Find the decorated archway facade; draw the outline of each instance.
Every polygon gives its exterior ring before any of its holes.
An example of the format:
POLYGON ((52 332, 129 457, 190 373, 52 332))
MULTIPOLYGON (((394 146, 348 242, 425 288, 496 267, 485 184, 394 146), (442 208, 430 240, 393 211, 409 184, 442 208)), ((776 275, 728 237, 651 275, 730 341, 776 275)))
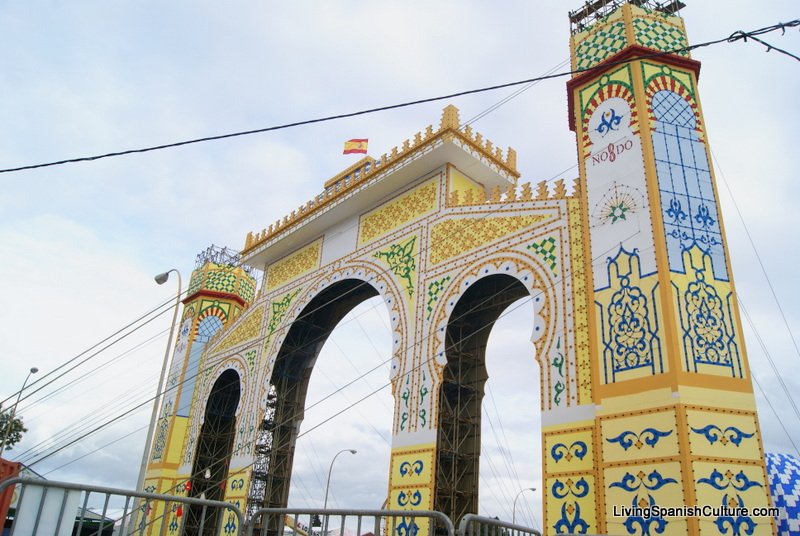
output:
POLYGON ((519 336, 531 338, 530 357, 538 362, 541 397, 545 533, 716 534, 727 530, 772 533, 770 518, 753 516, 642 515, 646 506, 768 506, 769 498, 753 394, 696 86, 699 65, 675 48, 686 41, 682 20, 651 2, 609 1, 601 18, 587 8, 573 15, 572 67, 589 70, 569 82, 570 124, 577 134, 580 178, 573 183, 519 184, 514 150, 503 151, 461 123, 453 105, 445 108, 438 127, 429 127, 379 159, 367 157, 326 182, 322 193, 260 232, 248 234, 240 258, 206 254, 193 276, 164 408, 147 482, 160 492, 182 491, 191 477, 194 451, 211 387, 224 369, 235 365, 241 380, 241 396, 224 497, 247 511, 286 505, 295 437, 303 414, 308 377, 320 348, 338 321, 362 300, 379 295, 390 317, 392 336, 391 383, 395 400, 388 505, 394 509, 439 509, 456 520, 477 508, 477 480, 480 443, 475 432, 486 373, 482 355, 491 325, 513 300, 530 299, 536 320, 519 336), (244 265, 264 271, 259 289, 244 265), (205 328, 220 329, 208 339, 205 328))

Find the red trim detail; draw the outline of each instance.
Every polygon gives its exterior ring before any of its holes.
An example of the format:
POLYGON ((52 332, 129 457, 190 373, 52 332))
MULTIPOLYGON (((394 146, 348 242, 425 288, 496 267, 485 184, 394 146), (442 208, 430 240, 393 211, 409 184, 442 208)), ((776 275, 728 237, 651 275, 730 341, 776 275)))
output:
POLYGON ((631 45, 600 63, 592 69, 574 77, 567 82, 569 129, 575 133, 576 128, 574 110, 575 105, 573 100, 576 95, 576 89, 594 79, 598 78, 627 60, 639 58, 644 60, 651 59, 680 68, 692 70, 699 79, 701 65, 699 61, 672 54, 664 54, 659 51, 639 45, 631 45))
POLYGON ((221 292, 202 289, 187 297, 181 302, 185 305, 200 296, 231 300, 237 302, 240 306, 244 306, 245 302, 242 298, 235 294, 221 292))

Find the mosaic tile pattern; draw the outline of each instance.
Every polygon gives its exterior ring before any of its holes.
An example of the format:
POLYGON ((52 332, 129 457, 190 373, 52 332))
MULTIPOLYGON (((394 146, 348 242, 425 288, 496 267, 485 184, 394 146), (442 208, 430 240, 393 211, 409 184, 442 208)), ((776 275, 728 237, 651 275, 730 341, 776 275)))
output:
POLYGON ((586 69, 592 67, 597 64, 623 49, 627 43, 625 32, 625 25, 623 21, 618 21, 598 30, 593 35, 589 36, 576 47, 576 65, 577 69, 586 69))
POLYGON ((792 455, 767 453, 766 462, 769 485, 774 505, 780 509, 780 515, 776 519, 777 533, 781 536, 794 535, 800 533, 800 460, 792 455))
POLYGON ((543 240, 538 242, 534 242, 526 247, 527 249, 532 250, 542 258, 547 266, 555 273, 557 272, 558 260, 558 247, 556 241, 553 237, 548 237, 543 240))
MULTIPOLYGON (((637 43, 643 46, 664 52, 677 50, 688 46, 685 34, 682 29, 666 23, 660 20, 648 18, 634 18, 633 25, 637 43)), ((676 53, 683 56, 689 56, 687 51, 676 53)))
POLYGON ((359 244, 370 242, 408 223, 413 220, 433 211, 436 207, 438 190, 436 181, 432 181, 401 196, 377 210, 371 212, 362 217, 359 230, 359 244))
POLYGON ((441 222, 434 225, 431 234, 430 261, 431 265, 435 265, 520 230, 550 219, 551 215, 536 215, 485 218, 481 219, 480 225, 476 225, 476 221, 469 219, 452 219, 441 222))
POLYGON ((318 267, 321 260, 322 242, 318 240, 310 245, 270 265, 267 271, 267 278, 266 289, 273 289, 301 276, 310 272, 318 267))
POLYGON ((698 245, 693 245, 690 250, 683 253, 685 275, 673 274, 672 283, 681 331, 681 348, 685 362, 685 370, 691 371, 743 377, 745 373, 737 337, 737 330, 730 304, 735 300, 729 282, 715 281, 711 258, 698 245))
POLYGON ((253 339, 258 335, 261 327, 263 312, 263 306, 261 309, 246 317, 231 330, 217 346, 216 350, 221 351, 229 348, 248 340, 253 339))
POLYGON ((212 271, 208 273, 205 283, 206 289, 211 290, 228 293, 233 293, 236 289, 236 280, 237 278, 235 274, 228 271, 219 270, 221 271, 212 271))

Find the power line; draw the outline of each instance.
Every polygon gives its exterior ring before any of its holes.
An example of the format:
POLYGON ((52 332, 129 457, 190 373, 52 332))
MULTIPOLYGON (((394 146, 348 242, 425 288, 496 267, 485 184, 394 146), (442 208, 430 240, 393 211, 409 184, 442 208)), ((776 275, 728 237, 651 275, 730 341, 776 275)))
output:
POLYGON ((793 398, 775 364, 760 334, 756 328, 740 296, 736 296, 741 310, 745 318, 753 331, 755 336, 777 379, 793 410, 795 415, 800 422, 800 412, 793 398))
POLYGON ((748 226, 746 223, 738 203, 728 182, 725 173, 712 149, 711 153, 724 185, 732 201, 737 214, 741 222, 746 235, 766 281, 771 294, 777 306, 780 315, 795 349, 795 353, 800 357, 800 348, 794 335, 776 292, 748 226))
MULTIPOLYGON (((42 376, 26 387, 30 389, 82 357, 115 337, 165 306, 173 302, 171 299, 154 308, 82 352, 78 354, 42 376)), ((85 363, 113 345, 129 336, 143 326, 151 322, 170 309, 166 309, 144 322, 131 331, 122 335, 101 348, 72 367, 58 375, 57 377, 42 385, 25 395, 21 397, 20 402, 25 400, 64 376, 64 375, 85 363)), ((17 392, 3 400, 0 405, 8 401, 20 392, 17 392)))
MULTIPOLYGON (((763 45, 767 48, 766 52, 770 52, 771 50, 775 50, 796 60, 800 62, 800 57, 794 54, 773 45, 752 35, 746 35, 742 34, 741 38, 745 43, 749 37, 750 38, 759 43, 763 45)), ((738 32, 733 35, 735 35, 742 33, 738 32)))
MULTIPOLYGON (((496 86, 498 87, 490 88, 485 88, 484 91, 486 91, 490 89, 496 89, 500 87, 507 87, 505 86, 496 86)), ((207 141, 207 139, 202 139, 204 140, 196 140, 192 142, 203 141, 207 141)), ((2 170, 3 172, 8 171, 15 171, 13 170, 2 170)), ((253 131, 249 133, 254 133, 259 131, 253 131)), ((244 133, 239 133, 239 135, 242 135, 246 133, 244 133)), ((413 103, 408 103, 410 104, 406 104, 406 105, 415 104, 413 103)), ((447 97, 440 97, 443 98, 449 98, 447 97)), ((213 138, 208 138, 211 139, 215 139, 213 138)), ((699 46, 701 45, 697 45, 695 46, 699 46)), ((376 110, 374 111, 378 111, 380 110, 376 110)), ((366 113, 368 112, 364 112, 362 113, 366 113)), ((36 167, 40 167, 42 166, 38 166, 36 167)), ((542 80, 544 79, 543 77, 542 80)))
POLYGON ((126 155, 143 153, 179 147, 194 144, 262 133, 370 114, 486 92, 569 76, 606 68, 610 66, 626 64, 634 61, 659 57, 666 55, 687 52, 700 48, 723 43, 731 43, 775 31, 800 26, 800 18, 789 22, 776 24, 748 32, 738 31, 728 37, 661 52, 657 52, 619 61, 603 63, 597 66, 544 75, 528 79, 457 92, 439 96, 414 100, 401 103, 317 118, 292 122, 280 125, 198 138, 171 143, 118 151, 90 156, 72 158, 43 163, 0 169, 0 173, 7 173, 102 159, 126 155))

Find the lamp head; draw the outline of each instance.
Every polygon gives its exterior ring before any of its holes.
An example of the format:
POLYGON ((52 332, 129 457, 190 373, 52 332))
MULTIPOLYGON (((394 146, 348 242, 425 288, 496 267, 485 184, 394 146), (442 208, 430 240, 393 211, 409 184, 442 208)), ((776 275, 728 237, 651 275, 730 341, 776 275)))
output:
POLYGON ((156 275, 154 278, 155 282, 160 285, 165 283, 168 280, 169 276, 169 271, 156 275))
POLYGON ((38 372, 40 370, 36 367, 32 367, 30 370, 30 373, 34 374, 38 372))
POLYGON ((349 449, 349 452, 352 454, 356 454, 357 452, 357 450, 353 449, 349 449))

